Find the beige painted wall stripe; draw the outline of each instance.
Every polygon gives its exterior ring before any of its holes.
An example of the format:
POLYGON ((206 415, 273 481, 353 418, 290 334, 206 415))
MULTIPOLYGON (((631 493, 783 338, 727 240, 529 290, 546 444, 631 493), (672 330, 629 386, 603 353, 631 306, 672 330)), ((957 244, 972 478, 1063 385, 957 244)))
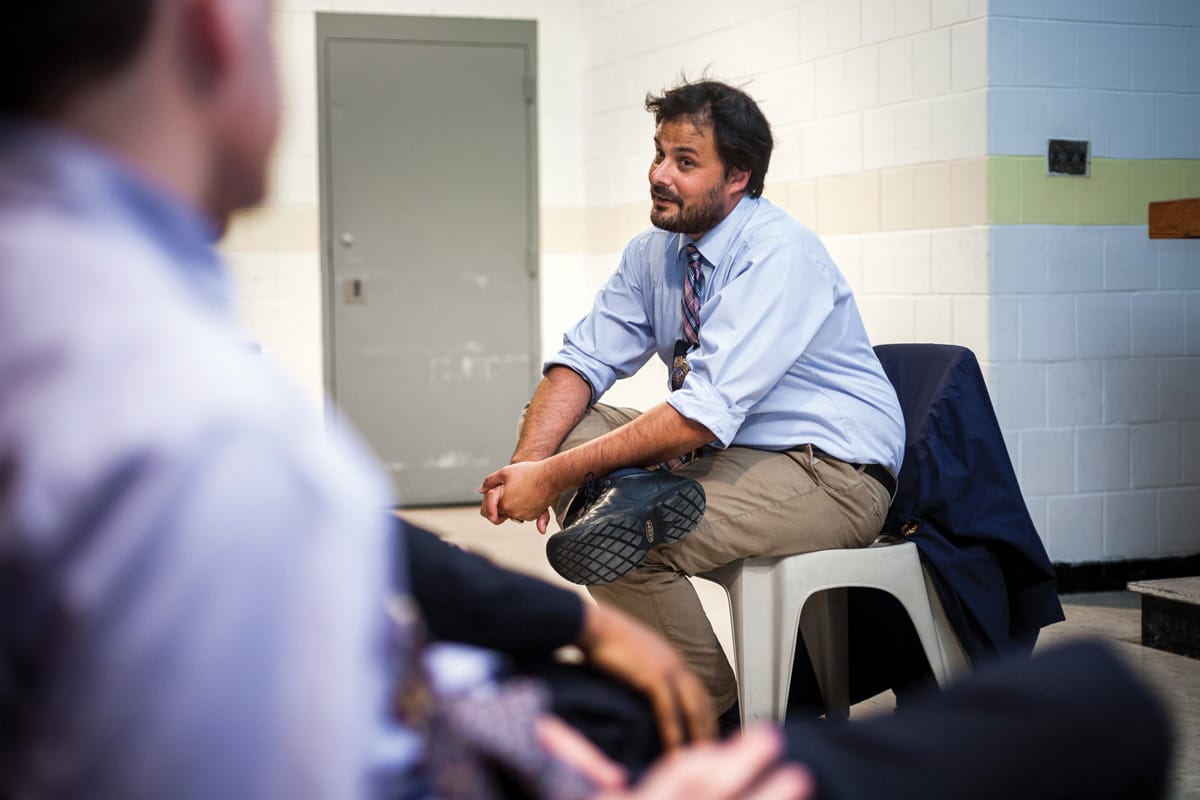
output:
MULTIPOLYGON (((850 234, 980 225, 988 223, 989 168, 987 158, 956 160, 797 181, 767 183, 765 196, 822 235, 850 234)), ((630 238, 649 226, 649 203, 640 202, 596 208, 544 208, 540 216, 542 254, 603 254, 621 251, 630 238)), ((319 215, 316 206, 268 206, 237 216, 221 245, 228 252, 316 252, 319 248, 319 215)))
MULTIPOLYGON (((986 158, 973 158, 789 182, 768 182, 764 195, 822 236, 981 225, 988 223, 988 166, 986 158)), ((648 226, 648 203, 638 203, 600 209, 558 209, 553 212, 557 220, 569 213, 583 216, 588 231, 589 253, 610 253, 620 251, 631 237, 648 226)), ((551 239, 549 212, 542 211, 543 252, 556 252, 552 245, 568 243, 551 239)))

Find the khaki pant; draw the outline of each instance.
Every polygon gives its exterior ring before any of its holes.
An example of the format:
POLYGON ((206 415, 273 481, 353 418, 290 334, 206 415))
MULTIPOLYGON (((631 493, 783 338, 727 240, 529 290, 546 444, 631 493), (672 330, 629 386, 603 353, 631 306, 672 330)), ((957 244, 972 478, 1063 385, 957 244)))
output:
MULTIPOLYGON (((737 698, 736 679, 687 576, 700 575, 745 557, 790 555, 825 549, 867 546, 879 535, 890 499, 882 486, 855 467, 835 459, 814 457, 810 446, 778 453, 738 446, 716 451, 681 467, 676 473, 699 481, 706 491, 706 512, 696 529, 680 541, 652 549, 641 566, 617 581, 588 588, 595 600, 615 606, 662 633, 681 653, 709 690, 717 714, 729 708, 737 698)), ((565 450, 594 439, 638 417, 639 411, 596 404, 562 443, 565 450)), ((567 492, 555 507, 560 522, 572 493, 567 492)))

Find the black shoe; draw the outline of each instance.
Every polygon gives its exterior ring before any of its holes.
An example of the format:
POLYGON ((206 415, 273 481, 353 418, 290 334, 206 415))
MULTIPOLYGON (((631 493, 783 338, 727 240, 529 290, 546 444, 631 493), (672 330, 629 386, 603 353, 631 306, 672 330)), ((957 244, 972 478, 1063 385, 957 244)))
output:
POLYGON ((572 583, 588 585, 608 583, 625 575, 641 563, 651 547, 679 540, 696 527, 705 511, 705 494, 702 486, 694 480, 662 471, 637 470, 618 471, 598 481, 587 481, 564 516, 565 527, 547 541, 547 555, 552 568, 572 583))

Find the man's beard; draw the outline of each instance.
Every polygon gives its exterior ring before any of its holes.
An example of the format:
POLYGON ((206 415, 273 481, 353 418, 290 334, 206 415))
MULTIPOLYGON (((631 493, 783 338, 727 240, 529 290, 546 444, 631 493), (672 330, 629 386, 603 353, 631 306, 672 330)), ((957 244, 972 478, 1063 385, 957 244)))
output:
POLYGON ((717 184, 699 200, 689 206, 681 204, 678 197, 666 191, 651 187, 651 196, 668 200, 676 204, 675 208, 660 209, 652 206, 650 216, 652 224, 656 227, 669 232, 691 234, 702 234, 714 228, 724 218, 725 214, 720 194, 721 185, 717 184))

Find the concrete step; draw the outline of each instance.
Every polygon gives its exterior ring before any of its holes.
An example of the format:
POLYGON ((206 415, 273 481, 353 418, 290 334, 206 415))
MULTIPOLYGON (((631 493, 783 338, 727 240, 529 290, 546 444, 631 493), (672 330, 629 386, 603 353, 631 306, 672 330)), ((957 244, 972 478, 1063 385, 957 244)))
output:
POLYGON ((1128 590, 1141 594, 1142 606, 1142 645, 1195 658, 1200 658, 1200 576, 1168 579, 1132 582, 1127 585, 1128 590))

